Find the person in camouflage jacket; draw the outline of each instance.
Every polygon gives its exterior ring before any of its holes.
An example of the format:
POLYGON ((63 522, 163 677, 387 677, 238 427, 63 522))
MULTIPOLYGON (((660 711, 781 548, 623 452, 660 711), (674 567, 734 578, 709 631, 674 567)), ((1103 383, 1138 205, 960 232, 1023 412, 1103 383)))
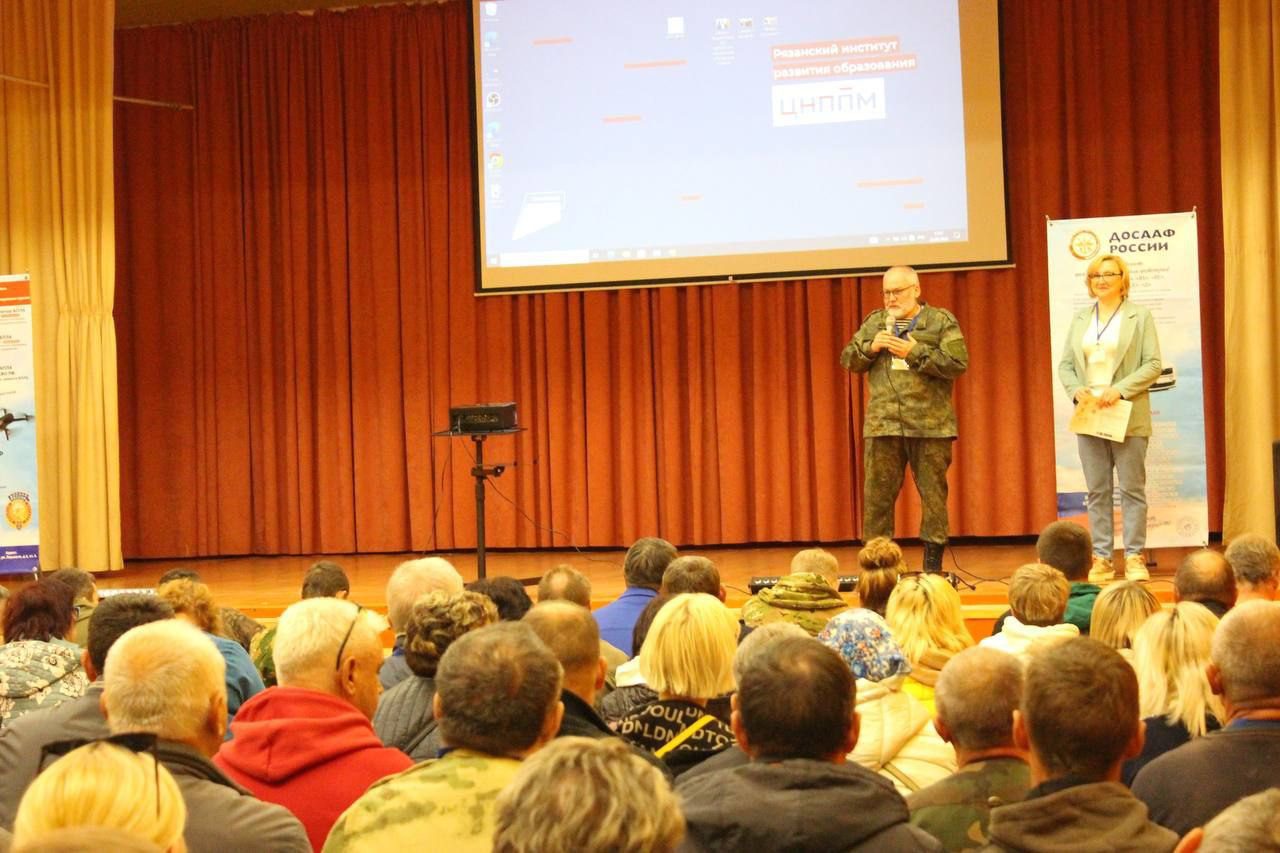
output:
POLYGON ((841 364, 852 373, 867 373, 869 396, 864 424, 864 502, 863 539, 894 536, 894 505, 902 486, 906 465, 910 465, 922 502, 921 538, 925 545, 925 570, 940 571, 943 549, 948 537, 947 476, 957 424, 952 398, 953 381, 968 368, 968 351, 955 315, 921 301, 918 275, 909 267, 890 267, 882 280, 886 308, 871 312, 841 354, 841 364))

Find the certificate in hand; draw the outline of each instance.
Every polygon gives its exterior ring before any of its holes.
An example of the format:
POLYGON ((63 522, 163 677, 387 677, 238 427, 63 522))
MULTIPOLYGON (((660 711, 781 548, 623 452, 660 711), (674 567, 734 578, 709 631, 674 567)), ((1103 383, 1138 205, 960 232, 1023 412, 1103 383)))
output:
POLYGON ((1089 395, 1077 405, 1069 425, 1071 431, 1078 434, 1095 436, 1117 442, 1124 441, 1133 404, 1126 400, 1119 400, 1108 407, 1100 407, 1097 398, 1089 395))

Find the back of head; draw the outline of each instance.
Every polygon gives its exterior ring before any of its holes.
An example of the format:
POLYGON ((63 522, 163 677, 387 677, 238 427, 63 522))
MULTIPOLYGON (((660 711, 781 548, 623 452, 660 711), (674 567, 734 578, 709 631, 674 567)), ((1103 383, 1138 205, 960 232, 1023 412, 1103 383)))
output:
POLYGON ((527 760, 496 800, 496 831, 493 847, 494 853, 544 853, 548 851, 574 851, 578 853, 672 853, 683 838, 685 825, 678 800, 661 773, 617 738, 595 739, 567 737, 557 739, 527 760))
POLYGON ((466 585, 466 589, 489 597, 496 606, 501 621, 519 621, 531 607, 533 603, 520 581, 512 577, 500 576, 479 579, 466 585))
POLYGON ((48 578, 64 584, 72 590, 74 599, 92 599, 96 591, 96 583, 93 574, 78 568, 68 567, 49 574, 48 578))
POLYGON ((42 834, 37 838, 13 847, 11 853, 100 853, 105 850, 114 853, 167 853, 178 848, 166 848, 133 835, 123 830, 100 827, 76 827, 53 830, 42 834))
POLYGON ((817 639, 840 656, 856 678, 878 682, 911 672, 911 668, 883 618, 871 610, 860 608, 846 611, 833 617, 819 634, 817 639))
POLYGON ((736 621, 728 609, 715 597, 702 593, 685 593, 673 597, 657 614, 645 640, 640 659, 640 670, 648 685, 659 693, 690 698, 709 699, 733 690, 732 667, 739 629, 736 621))
POLYGON ((380 634, 386 624, 381 616, 352 602, 330 597, 319 597, 302 600, 291 605, 280 615, 273 647, 274 662, 279 685, 283 687, 297 686, 328 692, 335 692, 339 652, 361 653, 381 655, 380 634))
POLYGON ((1062 623, 1069 596, 1069 584, 1064 574, 1056 568, 1040 563, 1019 566, 1010 580, 1009 597, 1010 610, 1015 618, 1024 625, 1047 626, 1062 623))
POLYGON ((721 580, 719 571, 711 560, 705 557, 692 555, 678 557, 669 564, 663 574, 661 590, 666 595, 676 595, 682 593, 704 593, 718 597, 721 592, 721 580))
POLYGON ((301 591, 301 598, 306 599, 320 597, 336 597, 343 593, 350 594, 350 581, 344 569, 336 562, 321 560, 313 564, 308 570, 304 578, 301 591))
MULTIPOLYGON (((106 742, 95 742, 77 748, 48 766, 37 775, 23 796, 15 819, 14 838, 16 845, 24 845, 58 829, 111 828, 169 850, 181 844, 187 813, 183 797, 172 775, 151 754, 139 753, 106 742)), ((102 849, 114 850, 121 849, 113 845, 102 849)))
POLYGON ((138 593, 123 593, 106 597, 97 607, 89 619, 87 649, 92 666, 100 675, 103 671, 109 650, 120 637, 132 628, 149 623, 173 618, 174 612, 170 605, 155 595, 138 593))
POLYGON ((468 633, 454 642, 442 656, 436 675, 437 700, 442 708, 439 726, 445 745, 500 756, 516 756, 536 746, 548 717, 559 700, 563 672, 557 659, 526 624, 502 622, 468 633))
POLYGON ((855 700, 855 681, 849 668, 838 654, 810 637, 789 637, 767 644, 743 673, 737 695, 737 706, 747 742, 746 748, 753 758, 777 760, 795 758, 829 760, 841 753, 853 719, 855 700))
POLYGON ((1199 853, 1280 853, 1280 788, 1271 788, 1241 799, 1220 813, 1204 827, 1204 836, 1198 848, 1199 853))
POLYGON ((1261 586, 1276 584, 1280 574, 1280 550, 1271 540, 1256 534, 1245 534, 1233 539, 1226 549, 1225 556, 1231 566, 1240 585, 1261 586))
POLYGON ((404 654, 406 663, 416 675, 428 678, 435 677, 441 657, 451 644, 466 633, 499 622, 498 608, 489 597, 478 593, 465 590, 457 593, 431 592, 421 597, 414 604, 405 628, 404 654))
POLYGON ((928 652, 956 653, 973 645, 973 641, 964 622, 960 595, 941 574, 923 574, 903 577, 895 587, 887 603, 885 617, 899 646, 910 661, 918 661, 928 652))
POLYGON ((857 585, 857 592, 862 606, 883 616, 886 610, 888 600, 901 575, 906 573, 907 569, 901 549, 896 543, 885 537, 877 537, 868 541, 858 554, 860 572, 857 585))
POLYGON ((4 610, 3 631, 6 642, 26 640, 46 641, 65 638, 72 623, 74 613, 72 588, 51 579, 42 579, 21 589, 9 599, 4 610))
POLYGON ((420 596, 433 591, 455 593, 463 591, 464 583, 456 569, 445 559, 438 557, 426 557, 402 562, 393 572, 387 583, 386 594, 389 621, 393 630, 402 633, 414 603, 420 596))
POLYGON ((943 667, 936 686, 935 697, 938 717, 946 726, 956 747, 974 751, 1013 746, 1012 725, 1013 711, 1020 706, 1023 688, 1023 666, 1017 657, 993 648, 975 647, 960 652, 943 667))
POLYGON ((1198 602, 1182 601, 1170 611, 1158 611, 1150 616, 1133 635, 1133 665, 1138 677, 1142 718, 1160 716, 1172 724, 1182 724, 1194 738, 1206 733, 1206 714, 1211 713, 1220 720, 1224 717, 1220 703, 1213 694, 1206 675, 1213 636, 1218 624, 1218 618, 1198 602))
POLYGON ((589 610, 567 601, 550 601, 537 603, 522 619, 546 645, 561 664, 566 673, 576 673, 596 668, 600 659, 599 628, 589 610))
POLYGON ((661 587, 663 575, 667 567, 677 556, 676 548, 665 540, 654 537, 646 537, 636 540, 628 550, 624 560, 624 579, 627 587, 639 587, 657 590, 661 587))
POLYGON ((1214 635, 1211 650, 1212 662, 1220 672, 1224 698, 1233 704, 1254 700, 1280 699, 1280 602, 1252 601, 1235 607, 1221 621, 1214 635))
POLYGON ((563 564, 555 567, 546 573, 540 580, 538 586, 538 601, 565 600, 589 609, 591 602, 591 584, 586 575, 571 566, 563 564))
POLYGON ((1188 554, 1180 563, 1175 574, 1174 585, 1177 600, 1183 601, 1217 601, 1229 607, 1235 604, 1237 593, 1237 584, 1232 567, 1221 553, 1208 549, 1201 549, 1188 554))
POLYGON ((150 732, 165 740, 186 741, 200 731, 216 698, 220 696, 225 704, 225 661, 211 641, 195 627, 177 620, 163 620, 133 628, 120 637, 108 652, 104 669, 104 706, 112 732, 150 732))
POLYGON ((1159 602, 1143 583, 1135 581, 1126 581, 1108 586, 1096 597, 1090 620, 1090 636, 1102 643, 1116 649, 1131 648, 1134 635, 1149 617, 1160 610, 1159 602))
POLYGON ((223 627, 221 614, 208 586, 200 582, 187 579, 179 579, 166 582, 158 587, 156 594, 173 608, 176 615, 190 619, 201 630, 211 634, 221 634, 223 627))
POLYGON ((184 567, 176 567, 162 574, 156 583, 157 588, 175 580, 190 580, 196 582, 201 582, 201 578, 198 572, 192 569, 184 567))
POLYGON ((1071 775, 1087 781, 1102 781, 1123 757, 1140 723, 1137 679, 1131 666, 1113 649, 1089 637, 1080 637, 1044 647, 1033 654, 1026 671, 1021 709, 1033 751, 1052 779, 1071 775))
POLYGON ((833 589, 837 586, 840 568, 838 559, 832 553, 820 548, 812 548, 799 551, 794 555, 790 564, 790 574, 816 574, 822 576, 833 589))
POLYGON ((1082 581, 1086 579, 1092 563, 1092 541, 1090 533, 1081 525, 1068 521, 1056 521, 1044 528, 1037 540, 1036 549, 1038 562, 1051 566, 1061 571, 1068 581, 1082 581))
POLYGON ((766 646, 784 638, 813 638, 802 627, 790 622, 778 621, 765 623, 751 631, 739 644, 735 653, 732 669, 735 684, 740 684, 743 675, 753 664, 756 659, 766 646))

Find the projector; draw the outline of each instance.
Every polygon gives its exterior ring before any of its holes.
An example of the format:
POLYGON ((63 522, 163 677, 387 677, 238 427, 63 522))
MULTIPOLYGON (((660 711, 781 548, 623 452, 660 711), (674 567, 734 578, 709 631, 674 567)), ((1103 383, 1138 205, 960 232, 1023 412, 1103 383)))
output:
POLYGON ((500 403, 481 403, 449 407, 450 429, 455 432, 464 433, 488 433, 517 429, 516 402, 502 402, 500 403))

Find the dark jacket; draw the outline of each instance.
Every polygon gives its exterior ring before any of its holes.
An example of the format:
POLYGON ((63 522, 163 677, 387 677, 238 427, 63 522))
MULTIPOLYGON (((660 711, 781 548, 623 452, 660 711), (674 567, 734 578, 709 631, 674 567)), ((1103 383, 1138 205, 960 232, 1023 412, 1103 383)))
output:
POLYGON ((411 674, 382 695, 373 719, 373 728, 384 745, 401 750, 416 762, 436 757, 436 749, 428 745, 437 727, 433 712, 433 699, 436 691, 434 679, 415 675, 411 674))
POLYGON ((694 853, 701 851, 787 851, 791 853, 851 851, 941 851, 939 843, 925 832, 909 825, 906 804, 888 781, 855 763, 835 764, 806 759, 792 759, 779 762, 754 761, 746 765, 681 781, 676 788, 682 799, 688 830, 681 852, 694 853))
POLYGON ((414 674, 408 665, 403 653, 404 635, 397 635, 394 641, 392 653, 383 662, 379 670, 379 679, 384 691, 388 691, 405 679, 414 674))
MULTIPOLYGON (((577 736, 598 739, 619 737, 590 705, 581 698, 568 690, 562 690, 561 699, 564 706, 564 713, 557 737, 577 736)), ((673 778, 671 772, 661 760, 646 750, 631 745, 634 752, 661 771, 670 782, 673 778)))
MULTIPOLYGON (((1149 763, 1162 755, 1183 745, 1191 740, 1190 732, 1181 722, 1171 725, 1164 717, 1155 716, 1145 718, 1146 729, 1143 749, 1139 756, 1125 763, 1122 774, 1122 782, 1131 789, 1139 772, 1149 763)), ((1207 732, 1220 730, 1220 723, 1211 715, 1206 715, 1207 732)))
POLYGON ((997 807, 990 814, 988 851, 1018 851, 1022 853, 1064 853, 1068 851, 1106 851, 1110 853, 1169 853, 1178 842, 1178 836, 1149 820, 1147 807, 1119 782, 1075 784, 1065 788, 1051 782, 1033 789, 1023 802, 997 807))

